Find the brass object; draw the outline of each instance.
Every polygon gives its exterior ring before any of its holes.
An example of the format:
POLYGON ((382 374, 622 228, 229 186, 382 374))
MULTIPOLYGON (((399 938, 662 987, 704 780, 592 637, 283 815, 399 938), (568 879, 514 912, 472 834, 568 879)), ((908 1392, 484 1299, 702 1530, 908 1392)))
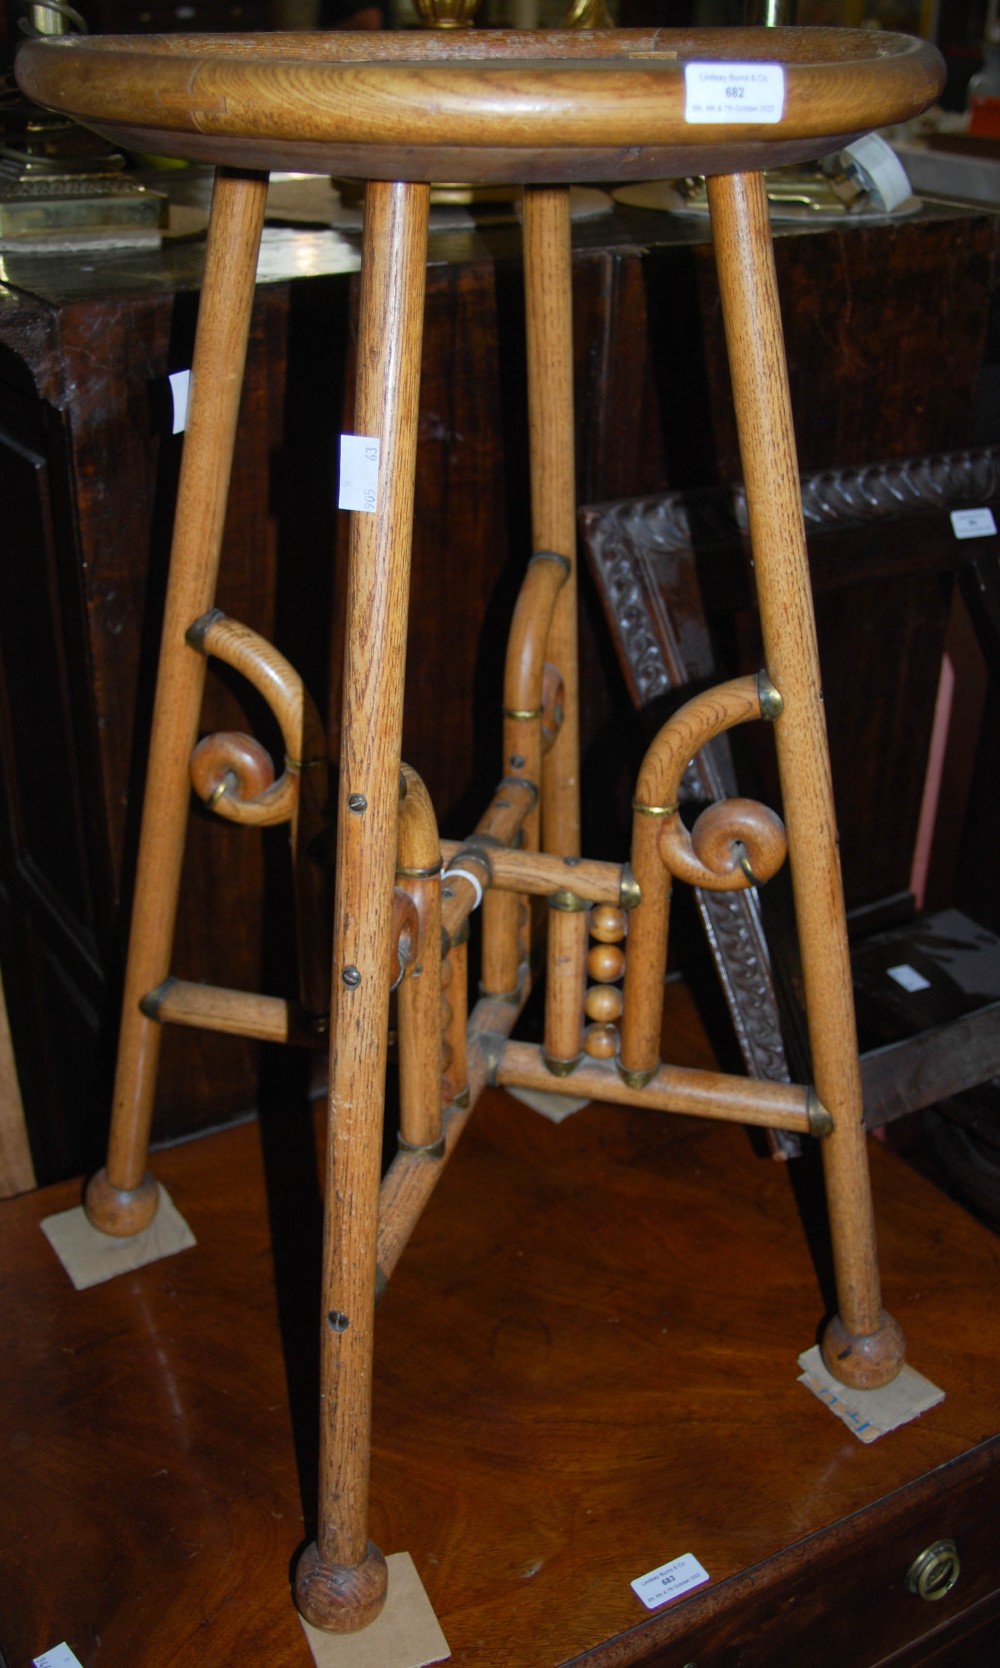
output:
POLYGON ((206 643, 207 635, 212 626, 221 621, 225 621, 227 617, 221 609, 213 608, 202 615, 191 624, 185 631, 185 641, 189 646, 207 657, 209 653, 206 643))
POLYGON ((570 1059, 554 1059, 543 1050, 542 1055, 543 1063, 550 1074, 558 1078, 564 1078, 570 1076, 580 1065, 586 1057, 581 1053, 570 1059))
POLYGON ((961 1567, 957 1546, 952 1539, 942 1539, 927 1547, 912 1564, 906 1576, 906 1587, 911 1594, 928 1602, 937 1602, 953 1590, 959 1578, 961 1567))
POLYGON ((142 997, 139 1004, 140 1011, 147 1019, 158 1021, 163 1003, 168 995, 170 988, 177 982, 173 976, 169 976, 161 984, 142 997))
POLYGON ((759 887, 763 884, 756 875, 751 866, 749 858, 744 850, 744 852, 739 859, 739 866, 750 886, 759 887))
POLYGON ((433 1143, 420 1145, 405 1142, 400 1134, 397 1138, 399 1150, 407 1154, 424 1156, 430 1159, 438 1160, 444 1156, 445 1148, 445 1142, 443 1136, 433 1143))
MULTIPOLYGON (((531 796, 530 810, 538 802, 539 790, 536 783, 527 778, 516 776, 507 776, 502 779, 498 785, 498 791, 508 786, 528 791, 531 796)), ((486 836, 474 835, 471 840, 479 840, 486 839, 486 836)))
POLYGON ((529 560, 528 567, 539 561, 552 561, 562 566, 565 576, 569 576, 572 570, 570 563, 566 557, 557 552, 548 550, 538 550, 533 553, 529 560))
POLYGON ((544 709, 540 707, 536 709, 509 709, 505 707, 502 711, 505 718, 513 720, 532 721, 542 717, 544 709))
MULTIPOLYGON (((125 177, 125 155, 77 124, 15 97, 6 99, 0 123, 0 238, 33 240, 116 231, 154 231, 167 222, 167 198, 125 177)), ((80 15, 65 5, 36 4, 29 8, 29 33, 38 36, 60 36, 86 27, 80 15)))
POLYGON ((605 0, 573 0, 562 21, 562 28, 604 29, 614 27, 614 21, 605 0))
POLYGON ((622 1066, 620 1056, 614 1061, 619 1076, 628 1089, 637 1090, 644 1089, 656 1074, 659 1066, 654 1066, 645 1070, 633 1071, 628 1070, 622 1066))
POLYGON ((423 868, 402 867, 398 866, 396 870, 397 877, 421 879, 430 879, 441 873, 443 865, 440 859, 436 864, 423 868))
POLYGON ((561 889, 549 895, 548 904, 551 909, 569 913, 589 911, 591 906, 589 900, 584 899, 567 889, 561 889))
POLYGON ((820 1100, 814 1087, 810 1086, 807 1091, 806 1108, 809 1134, 821 1140, 834 1132, 834 1122, 832 1115, 820 1100))
POLYGON ((479 0, 414 0, 414 5, 423 27, 441 29, 462 29, 471 27, 479 4, 479 0))
POLYGON ((783 713, 784 703, 783 698, 766 670, 762 669, 758 674, 757 684, 762 718, 770 723, 774 721, 783 713))
POLYGON ((675 815, 679 809, 679 802, 664 806, 652 806, 643 804, 637 801, 632 801, 632 807, 633 811, 650 816, 666 818, 675 815))
POLYGON ((231 792, 238 784, 234 772, 226 772, 210 793, 205 801, 206 807, 211 810, 226 794, 231 792))
POLYGON ((619 897, 619 906, 627 912, 635 908, 642 902, 642 892, 630 865, 627 861, 622 867, 619 897))

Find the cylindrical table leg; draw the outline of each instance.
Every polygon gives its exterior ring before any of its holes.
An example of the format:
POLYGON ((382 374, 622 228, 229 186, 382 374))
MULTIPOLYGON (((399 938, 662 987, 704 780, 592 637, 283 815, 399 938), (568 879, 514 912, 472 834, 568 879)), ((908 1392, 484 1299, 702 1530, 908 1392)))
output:
POLYGON ((130 1235, 147 1226, 157 1211, 158 1192, 146 1166, 162 1026, 142 1014, 139 1004, 169 973, 190 791, 189 758, 196 741, 206 666, 205 656, 185 643, 185 630, 213 605, 241 393, 268 176, 222 170, 216 175, 192 373, 188 423, 181 468, 146 781, 107 1164, 87 1187, 86 1208, 91 1221, 107 1234, 130 1235))
POLYGON ((766 195, 761 174, 711 178, 708 189, 743 465, 767 669, 785 703, 775 728, 816 1090, 834 1120, 834 1131, 822 1144, 840 1314, 830 1322, 822 1344, 828 1367, 843 1382, 866 1389, 890 1381, 902 1365, 905 1345, 896 1322, 882 1310, 864 1132, 851 977, 820 678, 790 402, 766 195))
POLYGON ((307 1620, 330 1631, 349 1632, 371 1622, 384 1604, 387 1571, 381 1553, 367 1539, 373 1333, 383 1105, 389 1012, 389 934, 395 870, 403 694, 429 187, 378 182, 366 188, 355 429, 380 443, 375 512, 353 514, 350 539, 334 926, 330 1114, 327 1166, 318 1534, 296 1571, 296 1601, 307 1620))
POLYGON ((572 306, 569 190, 565 187, 526 187, 524 194, 524 246, 533 550, 554 552, 568 560, 571 569, 556 599, 545 657, 559 668, 564 685, 563 716, 559 733, 543 764, 542 849, 568 856, 580 856, 579 716, 578 679, 572 306))

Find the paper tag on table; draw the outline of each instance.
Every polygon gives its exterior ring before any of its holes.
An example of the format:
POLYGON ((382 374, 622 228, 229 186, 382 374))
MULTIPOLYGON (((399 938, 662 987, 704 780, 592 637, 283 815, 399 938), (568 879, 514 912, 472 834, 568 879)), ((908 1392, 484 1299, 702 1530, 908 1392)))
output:
POLYGON ((653 1610, 710 1580, 708 1573, 694 1556, 689 1552, 631 1582, 631 1586, 647 1609, 653 1610))
POLYGON ((41 1656, 33 1659, 33 1668, 82 1668, 80 1661, 64 1641, 47 1651, 41 1656))
POLYGON ((722 123, 751 123, 772 124, 780 121, 784 105, 785 83, 783 66, 775 63, 694 62, 685 64, 685 120, 689 123, 715 124, 722 123))
POLYGON ((950 513, 950 519, 955 537, 959 539, 982 537, 995 535, 997 531, 996 523, 992 510, 987 506, 962 510, 955 510, 950 513))

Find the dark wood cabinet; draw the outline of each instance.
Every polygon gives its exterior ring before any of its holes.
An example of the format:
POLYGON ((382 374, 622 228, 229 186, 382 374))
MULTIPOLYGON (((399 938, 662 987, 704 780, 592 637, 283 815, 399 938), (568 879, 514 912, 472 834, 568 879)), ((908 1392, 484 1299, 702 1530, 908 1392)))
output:
MULTIPOLYGON (((811 1345, 827 1299, 822 1227, 801 1168, 756 1157, 741 1129, 594 1105, 555 1125, 500 1093, 486 1090, 379 1305, 376 1328, 371 1535, 387 1554, 410 1553, 459 1668, 995 1668, 1000 1646, 1000 1337, 995 1316, 1000 1240, 874 1142, 872 1168, 885 1304, 905 1327, 911 1364, 945 1392, 945 1401, 866 1446, 798 1381, 797 1354, 811 1345), (646 1612, 630 1583, 689 1552, 711 1579, 662 1609, 646 1612), (953 1540, 962 1566, 954 1588, 932 1601, 908 1591, 907 1572, 940 1540, 953 1540)), ((319 1218, 314 1131, 309 1116, 285 1115, 225 1130, 157 1154, 156 1171, 194 1231, 197 1247, 84 1293, 74 1293, 37 1224, 79 1197, 71 1182, 0 1205, 0 1294, 3 1489, 0 1493, 0 1650, 13 1668, 64 1637, 86 1668, 128 1668, 137 1661, 307 1667, 311 1659, 288 1593, 288 1560, 314 1527, 319 1218)), ((699 1030, 681 985, 668 987, 668 1020, 690 1064, 699 1030)))
MULTIPOLYGON (((6 533, 0 575, 1 958, 39 1177, 75 1174, 100 1160, 158 626, 180 445, 171 428, 167 375, 189 364, 201 263, 198 245, 86 258, 5 254, 0 300, 0 485, 6 533)), ((485 227, 433 234, 422 394, 406 755, 431 786, 445 833, 465 834, 489 794, 499 761, 499 694, 504 636, 529 542, 517 228, 485 227)), ((960 447, 973 439, 976 393, 994 290, 999 221, 980 211, 936 207, 900 223, 787 231, 777 247, 802 467, 810 470, 960 447)), ((336 674, 343 524, 334 507, 337 437, 349 420, 356 238, 300 232, 257 295, 223 570, 221 606, 279 643, 332 717, 330 742, 336 756, 336 674)), ((738 475, 713 263, 700 223, 625 209, 579 220, 575 230, 577 400, 580 502, 729 481, 738 475)), ((887 749, 895 759, 892 791, 879 797, 878 840, 870 839, 871 806, 844 792, 841 806, 848 889, 855 903, 906 887, 922 774, 919 739, 928 726, 948 604, 937 578, 896 573, 820 604, 827 679, 844 704, 831 703, 834 755, 876 793, 887 749)), ((262 837, 193 814, 175 959, 183 977, 284 992, 288 897, 282 831, 262 837)), ((620 858, 637 732, 595 597, 585 593, 583 631, 588 850, 620 858)), ((233 1117, 257 1102, 259 1051, 241 1040, 170 1032, 165 1049, 156 1132, 162 1140, 233 1117)), ((212 674, 204 724, 270 734, 268 717, 232 679, 212 674)))

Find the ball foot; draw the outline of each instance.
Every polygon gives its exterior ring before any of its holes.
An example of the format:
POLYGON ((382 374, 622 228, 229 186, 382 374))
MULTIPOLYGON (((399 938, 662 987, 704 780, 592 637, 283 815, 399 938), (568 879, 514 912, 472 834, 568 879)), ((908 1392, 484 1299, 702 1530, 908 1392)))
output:
POLYGON ((86 1214, 92 1225, 103 1233, 117 1237, 131 1237, 149 1226, 156 1215, 159 1202, 159 1186, 148 1171, 135 1189, 118 1189, 111 1184, 106 1170, 102 1169, 92 1177, 86 1189, 84 1203, 86 1214))
POLYGON ((827 1325, 821 1343, 821 1352, 826 1366, 837 1380, 852 1388, 866 1390, 878 1388, 892 1381, 898 1374, 905 1362, 905 1341, 901 1328, 891 1316, 882 1310, 878 1327, 871 1334, 859 1335, 848 1333, 838 1314, 827 1325))
POLYGON ((364 1559, 357 1566, 347 1567, 325 1562, 314 1541, 304 1551, 296 1567, 294 1588, 296 1605, 304 1619, 317 1628, 334 1633, 352 1633, 367 1627, 380 1614, 385 1602, 388 1578, 386 1561, 378 1547, 369 1541, 364 1559))

